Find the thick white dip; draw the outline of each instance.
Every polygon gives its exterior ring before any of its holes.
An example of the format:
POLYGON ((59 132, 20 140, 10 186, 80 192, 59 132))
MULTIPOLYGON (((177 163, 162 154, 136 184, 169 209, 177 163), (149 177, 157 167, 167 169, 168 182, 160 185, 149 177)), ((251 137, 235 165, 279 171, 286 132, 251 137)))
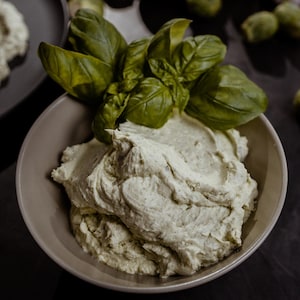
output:
POLYGON ((18 56, 24 56, 28 48, 29 30, 26 24, 23 16, 13 4, 7 1, 0 0, 0 82, 9 76, 10 72, 10 68, 8 64, 12 59, 18 56))
POLYGON ((110 146, 102 144, 95 139, 85 143, 68 147, 64 150, 61 165, 52 171, 53 179, 64 186, 72 204, 70 216, 73 232, 78 242, 84 250, 109 266, 128 273, 167 276, 176 274, 189 275, 204 267, 220 261, 242 245, 241 237, 243 224, 254 209, 257 195, 257 185, 245 168, 243 161, 248 152, 247 139, 234 129, 225 132, 213 131, 187 115, 176 115, 160 129, 153 129, 128 122, 121 124, 119 129, 111 131, 113 142, 110 146))

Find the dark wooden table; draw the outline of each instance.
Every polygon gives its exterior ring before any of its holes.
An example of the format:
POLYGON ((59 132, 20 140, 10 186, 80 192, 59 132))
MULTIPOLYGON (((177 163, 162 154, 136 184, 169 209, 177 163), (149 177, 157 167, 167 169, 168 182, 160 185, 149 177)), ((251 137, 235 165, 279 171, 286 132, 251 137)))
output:
MULTIPOLYGON (((269 104, 266 115, 276 130, 282 142, 288 162, 289 180, 286 201, 278 221, 268 238, 254 254, 239 266, 221 277, 204 285, 176 293, 153 295, 143 295, 144 299, 223 299, 265 299, 300 299, 300 124, 292 105, 294 95, 300 87, 300 41, 296 42, 279 35, 268 42, 252 46, 245 44, 240 34, 238 25, 245 16, 256 10, 270 9, 270 1, 244 1, 224 0, 225 4, 222 12, 215 20, 194 20, 191 26, 193 34, 211 33, 220 36, 228 47, 226 62, 240 67, 248 76, 265 90, 269 98, 269 104)), ((47 77, 38 88, 16 108, 0 120, 1 155, 0 160, 0 281, 1 299, 60 299, 65 295, 78 298, 97 297, 104 299, 108 297, 125 297, 122 293, 99 288, 71 275, 51 260, 39 247, 30 234, 24 223, 18 206, 15 189, 15 173, 18 154, 23 141, 32 124, 44 109, 64 91, 47 77)), ((184 1, 161 0, 157 1, 142 1, 106 1, 111 5, 108 9, 107 17, 120 26, 120 31, 129 39, 134 39, 147 32, 154 32, 167 20, 174 17, 192 17, 185 12, 184 1), (132 22, 143 22, 136 25, 134 29, 132 22), (133 3, 133 6, 121 7, 133 3), (123 5, 116 6, 117 2, 123 5)), ((129 295, 132 299, 140 299, 141 295, 129 295)))

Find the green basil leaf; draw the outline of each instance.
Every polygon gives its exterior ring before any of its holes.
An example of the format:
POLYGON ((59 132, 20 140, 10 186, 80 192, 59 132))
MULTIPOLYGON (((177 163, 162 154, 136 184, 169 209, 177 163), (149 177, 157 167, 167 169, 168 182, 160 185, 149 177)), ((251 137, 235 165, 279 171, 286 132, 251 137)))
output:
POLYGON ((146 78, 141 80, 138 86, 134 90, 131 94, 124 115, 125 118, 135 123, 153 128, 159 128, 165 124, 173 110, 173 105, 172 96, 169 89, 159 80, 155 78, 151 77, 146 78))
POLYGON ((154 75, 159 79, 162 80, 168 87, 168 81, 171 80, 173 85, 173 78, 177 78, 177 72, 175 68, 169 63, 168 63, 166 59, 161 59, 150 58, 148 61, 149 66, 152 73, 154 75))
POLYGON ((165 23, 156 33, 152 38, 150 44, 148 48, 148 58, 165 59, 169 62, 171 62, 171 57, 174 50, 177 46, 182 40, 186 30, 192 21, 187 19, 181 18, 175 18, 165 23))
POLYGON ((110 65, 114 70, 121 55, 127 47, 127 43, 124 38, 112 23, 111 23, 91 9, 79 9, 74 18, 71 19, 69 30, 68 38, 74 50, 86 54, 96 57, 110 65))
POLYGON ((202 35, 194 37, 188 37, 178 45, 174 51, 172 59, 173 63, 172 63, 177 71, 178 75, 184 79, 182 81, 188 82, 196 80, 199 76, 210 68, 222 62, 226 54, 226 46, 219 37, 212 35, 202 35))
POLYGON ((268 101, 267 97, 264 91, 252 81, 239 69, 231 65, 224 65, 209 69, 200 79, 190 92, 190 99, 185 110, 191 116, 201 121, 208 126, 215 129, 226 130, 243 124, 253 119, 266 110, 268 101))
POLYGON ((178 107, 181 112, 185 107, 189 99, 189 90, 182 85, 179 81, 180 78, 178 77, 177 72, 173 66, 168 63, 165 59, 160 59, 158 60, 153 58, 148 60, 149 65, 151 70, 153 74, 163 82, 165 86, 169 88, 172 98, 173 104, 174 102, 174 107, 178 107))
POLYGON ((112 80, 113 76, 110 66, 95 57, 68 50, 43 42, 41 42, 38 49, 38 54, 44 68, 50 77, 55 81, 66 91, 71 95, 90 104, 98 104, 102 101, 101 97, 112 80))
POLYGON ((180 113, 181 112, 184 111, 186 106, 188 102, 190 97, 190 93, 189 89, 185 88, 180 82, 179 83, 175 77, 173 85, 169 85, 169 88, 171 92, 174 104, 176 104, 174 106, 178 108, 180 113))
POLYGON ((140 79, 144 78, 144 67, 146 59, 147 50, 150 40, 149 38, 144 38, 133 41, 129 44, 121 61, 120 65, 121 73, 120 71, 121 76, 120 81, 122 81, 122 86, 123 90, 128 92, 133 89, 140 79))
POLYGON ((120 94, 109 95, 105 100, 99 107, 92 123, 92 130, 96 138, 100 141, 108 144, 111 143, 111 136, 106 129, 115 129, 118 124, 118 120, 121 115, 126 107, 128 101, 129 95, 125 93, 118 93, 120 94))
POLYGON ((106 94, 105 96, 106 98, 108 93, 109 94, 115 95, 119 93, 120 87, 120 83, 118 82, 112 82, 107 88, 105 94, 106 94))

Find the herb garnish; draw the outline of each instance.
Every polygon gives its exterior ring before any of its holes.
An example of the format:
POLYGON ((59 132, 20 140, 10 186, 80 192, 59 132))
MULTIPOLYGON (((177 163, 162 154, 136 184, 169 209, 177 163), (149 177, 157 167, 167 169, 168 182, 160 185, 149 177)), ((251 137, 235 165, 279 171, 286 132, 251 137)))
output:
POLYGON ((239 69, 231 65, 222 65, 226 52, 226 46, 219 37, 212 35, 203 35, 192 37, 185 37, 186 30, 192 21, 184 18, 175 18, 165 23, 153 36, 136 40, 128 44, 114 25, 92 10, 88 9, 79 9, 76 14, 71 20, 68 38, 72 49, 65 49, 43 42, 39 46, 38 53, 44 68, 50 77, 60 85, 71 95, 80 100, 97 107, 92 126, 93 133, 98 140, 107 143, 111 143, 111 138, 105 129, 115 129, 121 121, 128 120, 148 127, 157 128, 163 126, 172 115, 175 109, 180 112, 184 111, 188 114, 214 129, 224 130, 238 126, 253 119, 266 110, 268 101, 265 92, 253 82, 239 69))

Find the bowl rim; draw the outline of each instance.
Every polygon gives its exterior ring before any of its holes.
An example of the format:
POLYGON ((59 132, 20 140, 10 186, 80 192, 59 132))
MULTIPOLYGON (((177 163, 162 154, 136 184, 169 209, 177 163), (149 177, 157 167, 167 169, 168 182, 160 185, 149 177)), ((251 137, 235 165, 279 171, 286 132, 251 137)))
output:
POLYGON ((15 184, 16 188, 17 200, 23 219, 31 235, 42 250, 56 263, 61 267, 70 273, 83 280, 97 286, 117 291, 132 293, 160 293, 173 292, 190 288, 204 284, 217 278, 227 273, 238 266, 252 255, 261 245, 267 238, 275 226, 279 218, 283 208, 286 196, 288 184, 288 171, 287 162, 283 146, 277 133, 264 113, 257 117, 263 122, 275 143, 280 160, 282 175, 282 187, 280 195, 278 198, 278 204, 273 214, 271 221, 264 231, 264 234, 259 237, 251 247, 235 260, 216 272, 212 273, 200 278, 197 278, 188 282, 178 283, 162 286, 140 287, 136 287, 113 284, 103 282, 90 278, 86 275, 81 273, 75 268, 66 264, 59 256, 52 252, 36 231, 23 204, 24 199, 21 190, 21 178, 24 156, 27 148, 31 141, 32 134, 46 118, 50 114, 65 101, 75 101, 66 93, 64 93, 50 104, 41 114, 32 125, 24 139, 17 160, 15 179, 15 184))

